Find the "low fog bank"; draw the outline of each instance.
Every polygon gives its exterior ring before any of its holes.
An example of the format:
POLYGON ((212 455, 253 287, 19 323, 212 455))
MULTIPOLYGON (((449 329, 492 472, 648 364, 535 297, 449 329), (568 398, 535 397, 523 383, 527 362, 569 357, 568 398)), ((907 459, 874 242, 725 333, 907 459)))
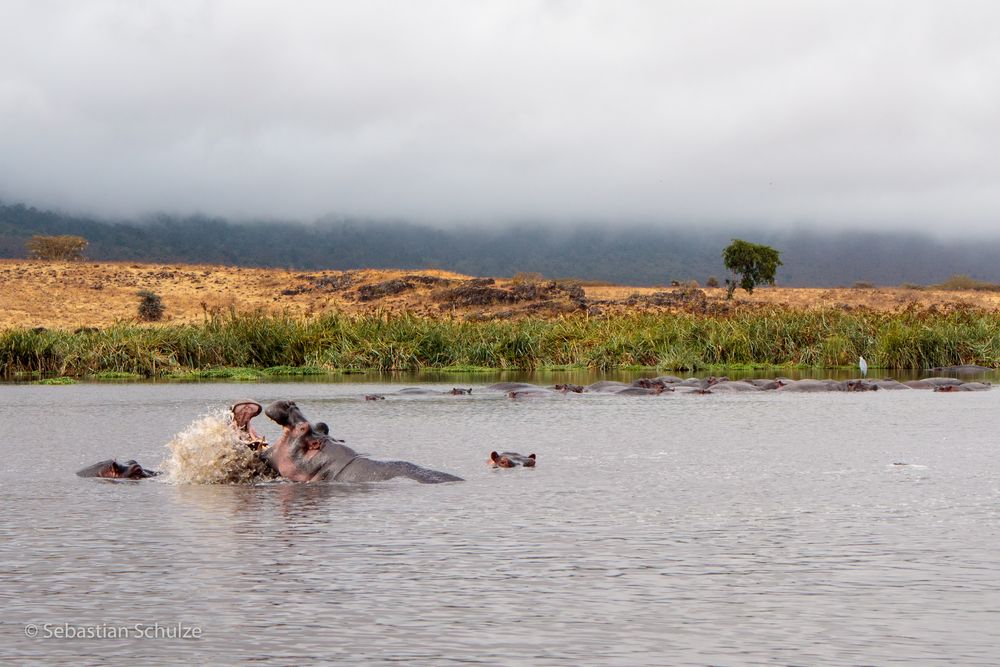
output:
POLYGON ((405 222, 326 219, 309 224, 271 221, 235 223, 220 218, 155 216, 131 221, 111 221, 0 203, 0 258, 26 257, 25 241, 33 235, 76 234, 89 240, 86 257, 95 260, 210 263, 304 269, 411 268, 440 268, 472 275, 510 276, 520 272, 535 272, 550 278, 575 278, 633 285, 660 285, 693 279, 704 285, 709 277, 726 278, 720 252, 734 237, 767 244, 781 251, 784 264, 778 271, 777 283, 786 286, 849 286, 859 281, 883 285, 938 283, 957 273, 992 282, 1000 282, 1000 238, 942 241, 918 233, 824 232, 757 227, 696 229, 682 227, 565 225, 541 227, 525 223, 499 227, 445 229, 405 222))
POLYGON ((989 234, 1000 216, 1000 85, 999 2, 967 0, 958 5, 929 0, 832 3, 795 0, 622 2, 546 0, 395 2, 224 0, 66 1, 4 0, 0 13, 0 198, 111 216, 163 210, 182 218, 197 210, 226 217, 276 216, 309 220, 333 210, 355 219, 402 219, 421 224, 447 223, 459 238, 469 223, 529 218, 552 221, 678 220, 722 228, 735 219, 774 224, 947 234, 955 228, 989 234))

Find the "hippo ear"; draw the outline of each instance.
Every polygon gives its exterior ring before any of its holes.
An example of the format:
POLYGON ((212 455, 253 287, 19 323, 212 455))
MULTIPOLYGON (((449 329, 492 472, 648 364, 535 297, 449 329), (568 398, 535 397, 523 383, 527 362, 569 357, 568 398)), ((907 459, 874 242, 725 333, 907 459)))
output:
POLYGON ((533 453, 532 453, 528 455, 528 458, 534 460, 536 459, 536 455, 533 453))
POLYGON ((495 462, 499 459, 499 455, 497 451, 492 451, 490 455, 490 457, 491 461, 495 462))

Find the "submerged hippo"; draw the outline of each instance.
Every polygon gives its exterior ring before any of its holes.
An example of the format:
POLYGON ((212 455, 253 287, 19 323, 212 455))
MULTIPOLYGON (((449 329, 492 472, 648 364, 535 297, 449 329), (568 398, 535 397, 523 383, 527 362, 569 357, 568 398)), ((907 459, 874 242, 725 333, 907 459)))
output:
POLYGON ((387 480, 396 477, 407 477, 423 483, 462 481, 459 477, 446 473, 427 469, 406 461, 380 461, 367 458, 313 426, 293 401, 278 401, 266 407, 265 414, 283 428, 281 437, 264 451, 262 456, 282 477, 294 481, 338 481, 363 482, 387 480))
POLYGON ((620 395, 659 395, 665 391, 670 392, 674 392, 673 388, 666 388, 663 386, 655 385, 651 387, 633 386, 627 386, 613 393, 620 395))
POLYGON ((996 369, 978 365, 966 365, 939 366, 928 369, 929 372, 942 373, 948 373, 960 375, 965 375, 980 374, 990 372, 996 369))
POLYGON ((977 391, 982 391, 990 389, 990 383, 970 382, 957 385, 941 385, 934 387, 933 391, 938 392, 954 392, 977 391))
POLYGON ((499 453, 493 450, 487 463, 493 467, 506 468, 511 468, 519 466, 528 467, 535 467, 536 463, 536 455, 532 453, 526 456, 520 454, 515 452, 505 452, 499 453))
POLYGON ((518 390, 514 390, 507 392, 507 398, 514 400, 526 398, 535 398, 552 396, 557 393, 553 391, 545 388, 532 386, 532 388, 518 390))
POLYGON ((471 395, 473 388, 453 388, 450 390, 444 391, 423 387, 403 388, 395 393, 399 395, 471 395))
POLYGON ((542 389, 538 385, 518 382, 500 382, 489 385, 484 389, 487 391, 496 391, 506 393, 513 391, 527 390, 532 389, 542 389))
POLYGON ((150 470, 144 468, 134 460, 126 461, 123 465, 112 459, 99 462, 80 470, 75 474, 81 477, 93 477, 113 479, 143 479, 159 475, 159 472, 150 470))

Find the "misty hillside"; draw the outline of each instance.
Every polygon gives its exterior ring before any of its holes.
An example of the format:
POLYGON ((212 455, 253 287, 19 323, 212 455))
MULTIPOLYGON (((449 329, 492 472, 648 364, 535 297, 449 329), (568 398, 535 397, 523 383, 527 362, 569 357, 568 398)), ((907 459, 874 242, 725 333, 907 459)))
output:
POLYGON ((111 222, 38 210, 18 205, 0 205, 0 258, 26 258, 25 241, 33 235, 75 234, 89 239, 86 257, 97 260, 130 260, 148 262, 195 262, 310 269, 395 268, 441 268, 472 275, 509 276, 519 272, 538 272, 547 277, 570 277, 636 285, 666 284, 671 280, 695 279, 703 284, 709 276, 725 277, 720 253, 734 236, 780 249, 784 265, 778 271, 778 284, 789 286, 837 286, 862 281, 883 285, 941 282, 953 274, 965 274, 981 280, 1000 282, 1000 240, 943 244, 915 234, 882 235, 850 233, 706 231, 631 228, 620 230, 588 228, 553 230, 522 226, 488 230, 470 229, 445 230, 400 222, 343 221, 308 224, 265 222, 234 224, 218 218, 161 216, 138 222, 111 222))

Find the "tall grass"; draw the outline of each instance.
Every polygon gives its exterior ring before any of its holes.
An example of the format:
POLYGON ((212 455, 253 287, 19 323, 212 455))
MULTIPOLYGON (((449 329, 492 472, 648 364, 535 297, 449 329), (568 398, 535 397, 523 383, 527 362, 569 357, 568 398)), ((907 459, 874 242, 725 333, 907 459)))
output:
POLYGON ((337 313, 314 318, 231 313, 210 318, 200 325, 156 326, 121 324, 102 330, 77 333, 18 329, 0 330, 0 373, 7 377, 28 373, 82 376, 100 373, 129 373, 151 378, 180 371, 225 367, 259 368, 316 366, 331 369, 411 370, 451 366, 530 369, 542 366, 578 365, 598 369, 640 366, 674 369, 729 365, 786 365, 821 367, 853 365, 862 354, 873 368, 908 369, 964 363, 1000 365, 1000 313, 983 311, 882 313, 867 311, 804 311, 764 309, 723 315, 679 314, 640 314, 602 318, 531 319, 472 322, 401 315, 348 316, 337 313))

